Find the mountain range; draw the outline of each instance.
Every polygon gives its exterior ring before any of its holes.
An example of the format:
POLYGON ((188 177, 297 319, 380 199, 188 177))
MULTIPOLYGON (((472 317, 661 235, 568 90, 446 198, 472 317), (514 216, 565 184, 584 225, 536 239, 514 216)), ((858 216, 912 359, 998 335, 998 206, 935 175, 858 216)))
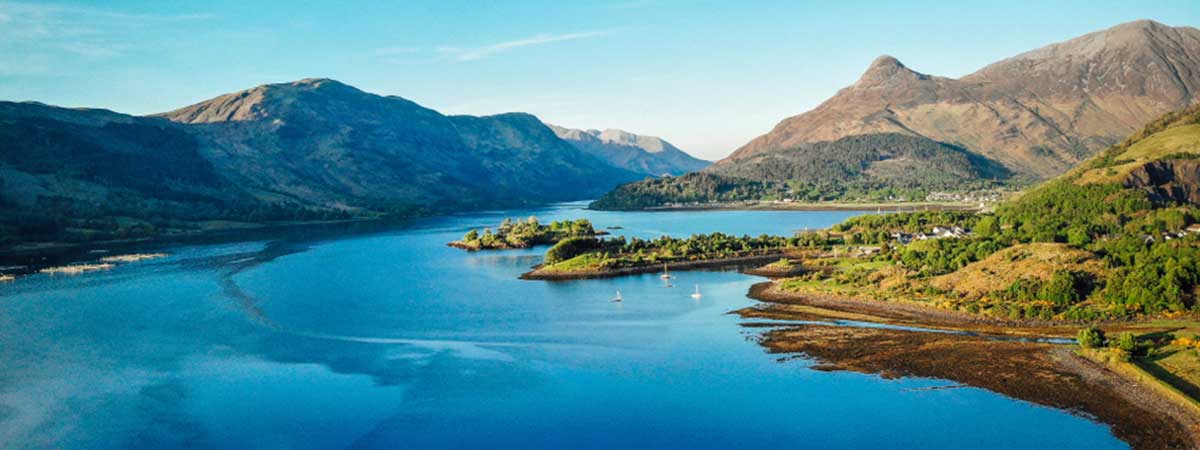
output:
MULTIPOLYGON (((0 206, 0 242, 77 241, 134 237, 199 230, 234 222, 256 222, 408 216, 592 198, 619 184, 645 177, 646 170, 626 170, 566 141, 531 114, 512 113, 489 116, 447 116, 400 97, 371 94, 330 79, 307 79, 294 82, 266 85, 221 96, 169 112, 146 117, 132 116, 105 110, 60 108, 37 103, 0 102, 0 206)), ((661 140, 663 161, 675 161, 677 150, 661 140)), ((632 142, 653 142, 639 137, 632 142)))
MULTIPOLYGON (((843 197, 848 184, 870 190, 915 188, 926 191, 946 188, 935 181, 945 171, 921 166, 922 159, 880 148, 870 151, 845 148, 846 137, 878 135, 876 142, 890 141, 883 135, 900 135, 954 147, 972 156, 956 165, 955 172, 980 172, 982 165, 1003 167, 1004 171, 984 170, 997 180, 1024 183, 1056 176, 1162 114, 1194 104, 1200 96, 1200 30, 1190 27, 1173 27, 1145 20, 1123 24, 1017 55, 956 79, 919 73, 889 55, 876 58, 858 80, 809 112, 784 119, 771 131, 750 141, 704 171, 709 177, 730 177, 722 182, 732 185, 751 181, 782 186, 765 192, 805 195, 782 184, 803 185, 802 192, 827 181, 825 174, 810 171, 801 173, 760 170, 787 161, 799 167, 843 165, 850 176, 835 180, 837 189, 820 189, 816 201, 843 197), (907 165, 915 171, 903 183, 893 183, 874 174, 907 165), (848 161, 846 155, 855 153, 862 156, 848 161)), ((664 192, 690 190, 686 185, 657 190, 664 202, 678 201, 664 192)), ((979 178, 964 176, 960 190, 977 187, 979 178)), ((623 188, 625 192, 650 190, 648 184, 664 185, 663 180, 647 180, 647 186, 623 188)), ((654 203, 646 201, 619 202, 612 197, 600 204, 654 203)))
POLYGON ((714 165, 694 158, 662 139, 615 130, 578 130, 546 125, 529 114, 512 113, 481 117, 445 115, 402 98, 368 93, 333 80, 316 78, 254 87, 153 116, 133 116, 100 109, 68 109, 36 103, 0 103, 0 245, 139 237, 262 222, 409 216, 590 198, 605 192, 594 208, 641 208, 673 203, 785 198, 810 201, 919 199, 929 192, 983 189, 1024 184, 1058 175, 1159 115, 1194 104, 1200 91, 1200 30, 1139 20, 1014 56, 957 79, 922 74, 886 55, 875 60, 860 79, 811 111, 787 119, 714 165))
POLYGON ((571 129, 553 125, 549 125, 558 137, 571 143, 581 150, 604 160, 617 167, 643 174, 655 176, 668 175, 679 175, 700 170, 712 163, 695 158, 660 137, 640 135, 617 129, 596 130, 592 129, 587 130, 571 129))

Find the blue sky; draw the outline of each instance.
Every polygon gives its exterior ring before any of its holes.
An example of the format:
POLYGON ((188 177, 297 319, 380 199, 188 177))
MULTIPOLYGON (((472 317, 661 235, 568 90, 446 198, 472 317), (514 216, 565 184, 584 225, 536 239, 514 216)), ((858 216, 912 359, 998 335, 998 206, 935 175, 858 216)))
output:
POLYGON ((35 100, 57 105, 102 107, 133 114, 161 112, 255 85, 313 77, 332 77, 370 92, 403 96, 445 113, 484 114, 525 110, 549 122, 577 128, 616 128, 661 136, 704 158, 718 159, 786 117, 810 109, 856 79, 876 56, 889 53, 920 72, 957 77, 1007 56, 1131 20, 1147 18, 1175 26, 1200 26, 1200 5, 1195 0, 1011 2, 954 1, 710 2, 651 0, 483 2, 432 1, 366 2, 246 1, 175 2, 110 0, 102 2, 0 2, 0 100, 35 100))

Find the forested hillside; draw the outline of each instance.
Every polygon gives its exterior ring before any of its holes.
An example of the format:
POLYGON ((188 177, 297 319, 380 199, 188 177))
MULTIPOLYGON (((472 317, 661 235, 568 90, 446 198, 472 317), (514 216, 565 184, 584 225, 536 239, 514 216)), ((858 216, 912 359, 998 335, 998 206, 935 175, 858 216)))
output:
POLYGON ((877 263, 852 263, 849 270, 823 280, 796 281, 791 284, 799 289, 811 282, 867 289, 879 296, 920 299, 951 308, 1001 317, 1079 320, 1108 319, 1195 311, 1200 290, 1200 147, 1200 105, 1165 116, 1067 174, 1039 186, 988 214, 948 213, 905 213, 855 218, 829 232, 814 235, 815 240, 824 244, 881 245, 883 250, 867 259, 877 263), (932 238, 899 243, 896 233, 925 233, 932 238), (939 236, 933 227, 967 229, 965 235, 939 236))
POLYGON ((1013 174, 1001 165, 952 145, 896 133, 886 133, 845 137, 836 141, 805 144, 786 150, 759 154, 712 167, 702 172, 679 177, 640 181, 618 187, 591 205, 597 209, 635 209, 676 204, 788 199, 805 202, 815 202, 833 200, 852 201, 922 200, 931 192, 951 190, 996 188, 1010 182, 1013 174))

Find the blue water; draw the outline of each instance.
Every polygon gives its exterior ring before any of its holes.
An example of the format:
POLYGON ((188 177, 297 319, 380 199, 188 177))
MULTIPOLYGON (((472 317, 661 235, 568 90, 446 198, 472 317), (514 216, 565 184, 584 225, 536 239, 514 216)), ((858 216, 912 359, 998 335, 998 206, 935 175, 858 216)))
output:
POLYGON ((811 361, 769 355, 753 340, 762 330, 739 327, 740 318, 725 313, 754 303, 744 295, 757 278, 732 272, 679 272, 670 289, 655 275, 556 283, 517 280, 517 276, 539 261, 543 249, 466 253, 443 245, 472 227, 492 226, 506 215, 538 215, 542 220, 587 217, 600 227, 622 225, 615 233, 647 237, 717 231, 740 234, 781 233, 828 226, 856 213, 736 211, 628 213, 586 211, 572 203, 547 209, 453 216, 422 221, 394 231, 320 239, 285 232, 275 240, 169 248, 169 258, 122 265, 110 271, 71 277, 34 275, 0 287, 0 448, 366 448, 608 448, 758 448, 1087 449, 1128 448, 1099 423, 978 389, 912 390, 949 384, 943 380, 915 379, 887 380, 866 374, 810 371, 811 361), (688 297, 696 284, 705 294, 698 302, 688 297), (626 302, 608 301, 619 288, 626 302))

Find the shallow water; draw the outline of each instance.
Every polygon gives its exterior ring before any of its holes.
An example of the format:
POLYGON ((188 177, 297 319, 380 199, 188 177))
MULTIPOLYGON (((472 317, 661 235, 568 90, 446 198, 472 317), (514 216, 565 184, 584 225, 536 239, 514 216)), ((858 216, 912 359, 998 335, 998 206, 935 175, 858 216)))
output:
POLYGON ((598 227, 623 226, 614 233, 645 237, 719 231, 738 234, 782 233, 831 226, 856 212, 740 211, 631 213, 585 211, 576 203, 545 209, 463 215, 425 220, 400 230, 314 240, 300 232, 281 235, 277 240, 176 247, 169 258, 122 265, 110 271, 70 277, 29 276, 0 288, 0 448, 134 448, 839 448, 1012 449, 1127 448, 1102 424, 978 389, 913 390, 951 383, 925 379, 886 380, 858 373, 810 371, 808 361, 767 354, 753 339, 763 330, 738 326, 742 319, 725 313, 754 303, 744 296, 757 277, 718 271, 679 272, 670 289, 654 274, 611 279, 551 283, 516 279, 539 260, 544 249, 467 253, 444 246, 470 228, 494 225, 503 217, 536 215, 544 221, 588 216, 598 227), (695 284, 704 292, 701 300, 688 298, 695 284), (618 288, 626 301, 609 302, 618 288))

